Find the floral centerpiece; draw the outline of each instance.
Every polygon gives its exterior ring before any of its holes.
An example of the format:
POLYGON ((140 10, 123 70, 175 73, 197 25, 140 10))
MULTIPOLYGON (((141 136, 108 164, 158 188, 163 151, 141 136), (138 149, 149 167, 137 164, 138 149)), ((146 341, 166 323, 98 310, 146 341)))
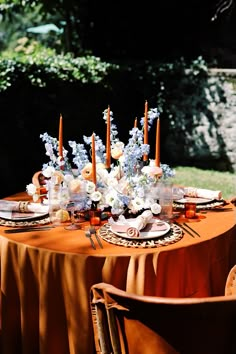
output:
MULTIPOLYGON (((159 181, 174 176, 174 171, 166 164, 156 165, 154 160, 143 161, 143 156, 149 154, 150 148, 149 144, 144 144, 144 116, 140 120, 140 128, 134 126, 129 132, 130 137, 127 144, 119 140, 118 132, 113 116, 113 112, 109 110, 110 128, 110 152, 112 161, 109 168, 106 167, 106 147, 98 135, 94 133, 95 141, 96 169, 96 181, 94 184, 94 168, 91 160, 92 136, 83 136, 83 143, 78 143, 75 141, 67 141, 71 151, 72 161, 69 161, 68 150, 63 146, 62 152, 63 156, 59 156, 59 141, 46 133, 39 135, 44 143, 46 151, 49 161, 43 165, 42 172, 46 179, 46 190, 48 181, 53 177, 58 179, 59 183, 66 185, 72 182, 74 190, 80 189, 80 184, 86 182, 87 199, 84 209, 89 210, 94 205, 102 210, 106 208, 110 208, 112 214, 117 215, 127 211, 133 214, 138 213, 145 209, 149 209, 155 214, 160 213, 160 207, 157 202, 158 196, 157 194, 159 181)), ((155 119, 159 119, 159 113, 156 108, 147 111, 148 127, 149 131, 155 119)), ((27 193, 32 196, 35 202, 40 196, 37 187, 32 183, 26 186, 27 193)), ((103 113, 103 118, 106 124, 108 124, 108 108, 103 113)))

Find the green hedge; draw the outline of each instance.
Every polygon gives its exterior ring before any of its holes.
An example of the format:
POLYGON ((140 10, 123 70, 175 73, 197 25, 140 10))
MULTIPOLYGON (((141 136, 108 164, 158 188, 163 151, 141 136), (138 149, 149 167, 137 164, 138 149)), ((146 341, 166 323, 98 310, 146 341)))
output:
POLYGON ((82 84, 93 83, 95 84, 105 80, 108 75, 112 70, 116 70, 119 66, 104 62, 99 58, 92 56, 81 57, 75 58, 69 53, 65 55, 59 55, 52 49, 41 48, 35 49, 35 45, 31 50, 31 45, 26 47, 24 42, 24 44, 18 46, 14 52, 7 52, 2 54, 0 58, 0 92, 6 90, 18 81, 23 79, 33 86, 40 87, 46 87, 47 83, 53 81, 58 82, 80 83, 82 84))

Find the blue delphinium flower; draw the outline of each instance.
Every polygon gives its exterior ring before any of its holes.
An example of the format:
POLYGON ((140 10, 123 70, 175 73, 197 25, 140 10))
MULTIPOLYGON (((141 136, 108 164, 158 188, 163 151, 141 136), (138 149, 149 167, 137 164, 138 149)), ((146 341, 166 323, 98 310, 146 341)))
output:
POLYGON ((77 167, 78 171, 77 170, 78 174, 79 174, 85 165, 90 162, 87 151, 84 146, 84 144, 78 144, 74 141, 68 141, 69 146, 72 148, 73 162, 76 167, 77 167))

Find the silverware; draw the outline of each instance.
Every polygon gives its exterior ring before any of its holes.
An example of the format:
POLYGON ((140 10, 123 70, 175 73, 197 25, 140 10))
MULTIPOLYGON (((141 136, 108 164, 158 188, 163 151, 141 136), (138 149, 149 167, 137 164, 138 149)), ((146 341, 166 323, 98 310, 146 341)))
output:
POLYGON ((32 226, 30 227, 25 227, 10 229, 5 229, 4 232, 5 233, 9 234, 14 233, 22 233, 27 232, 40 231, 44 231, 49 230, 53 228, 53 226, 32 226))
POLYGON ((199 237, 201 237, 199 233, 192 228, 186 223, 184 221, 183 225, 184 225, 188 228, 195 234, 199 237))
POLYGON ((85 231, 85 235, 88 239, 89 238, 92 248, 96 250, 96 247, 92 238, 91 234, 92 233, 88 230, 85 231))
POLYGON ((92 227, 91 226, 90 231, 91 235, 94 235, 101 249, 102 247, 103 249, 103 246, 99 237, 97 234, 96 229, 92 227))
POLYGON ((174 221, 175 224, 181 228, 192 237, 195 238, 194 234, 193 234, 186 228, 181 224, 177 223, 179 222, 174 221))
POLYGON ((200 213, 204 214, 205 212, 205 214, 209 212, 226 212, 231 211, 234 209, 232 208, 216 207, 215 208, 211 208, 205 209, 200 210, 200 213))

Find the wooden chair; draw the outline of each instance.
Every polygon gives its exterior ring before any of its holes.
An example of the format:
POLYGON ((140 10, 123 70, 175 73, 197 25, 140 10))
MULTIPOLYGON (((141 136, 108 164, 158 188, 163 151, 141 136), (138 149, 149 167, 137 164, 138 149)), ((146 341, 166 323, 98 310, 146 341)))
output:
POLYGON ((235 334, 236 330, 236 296, 222 296, 202 298, 166 298, 135 295, 118 289, 110 284, 99 283, 92 286, 90 299, 94 330, 94 338, 97 353, 130 354, 236 354, 235 334))
POLYGON ((226 281, 225 290, 225 294, 226 296, 231 295, 236 295, 236 265, 234 265, 230 270, 226 281))

